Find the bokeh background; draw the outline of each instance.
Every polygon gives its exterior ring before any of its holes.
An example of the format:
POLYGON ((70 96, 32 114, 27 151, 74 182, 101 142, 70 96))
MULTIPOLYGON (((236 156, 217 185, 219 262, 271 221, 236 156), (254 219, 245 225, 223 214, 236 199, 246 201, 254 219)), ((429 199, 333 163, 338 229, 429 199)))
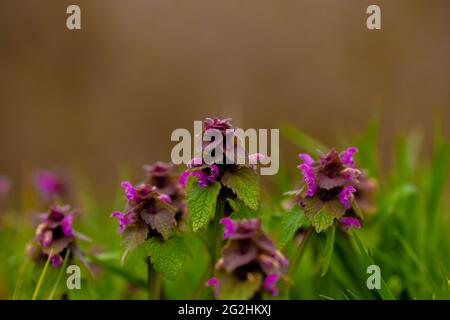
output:
MULTIPOLYGON (((286 120, 329 145, 337 144, 341 136, 363 131, 374 112, 379 115, 381 122, 380 148, 388 151, 397 133, 424 129, 426 141, 431 141, 434 117, 440 120, 445 133, 449 134, 450 104, 449 90, 450 78, 449 54, 450 0, 398 0, 394 1, 362 0, 291 0, 287 1, 261 0, 190 0, 94 0, 63 1, 1 0, 0 7, 0 173, 11 176, 16 185, 30 168, 69 168, 83 172, 93 180, 99 192, 116 189, 117 168, 125 164, 135 168, 156 160, 169 160, 171 147, 170 134, 176 127, 192 128, 193 121, 209 116, 232 117, 236 125, 246 128, 277 128, 286 120), (366 7, 377 3, 382 9, 382 31, 369 31, 366 27, 366 7), (79 4, 82 12, 82 31, 66 30, 66 9, 69 4, 79 4)), ((282 152, 282 157, 295 156, 295 150, 282 152)))

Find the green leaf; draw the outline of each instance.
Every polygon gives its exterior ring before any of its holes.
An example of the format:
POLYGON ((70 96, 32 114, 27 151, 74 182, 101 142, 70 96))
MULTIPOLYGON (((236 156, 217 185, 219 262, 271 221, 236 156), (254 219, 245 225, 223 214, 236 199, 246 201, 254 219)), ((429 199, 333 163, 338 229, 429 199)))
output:
POLYGON ((334 226, 328 230, 327 234, 327 238, 325 246, 322 257, 322 266, 321 277, 322 277, 327 273, 330 263, 333 252, 334 247, 335 235, 335 231, 336 227, 334 226))
POLYGON ((130 251, 134 249, 138 246, 142 244, 146 239, 148 234, 148 228, 145 226, 130 226, 124 230, 123 236, 123 240, 122 244, 126 247, 126 250, 130 251))
POLYGON ((256 272, 252 277, 251 280, 247 279, 246 281, 239 279, 232 274, 219 278, 224 280, 220 282, 219 290, 219 299, 224 300, 247 300, 252 298, 255 294, 261 287, 262 280, 262 276, 256 272))
POLYGON ((321 209, 320 211, 313 216, 311 222, 315 229, 317 233, 319 233, 327 229, 333 225, 334 220, 334 216, 328 211, 324 209, 321 209))
POLYGON ((221 186, 218 182, 212 184, 203 188, 198 187, 198 183, 194 177, 189 177, 186 190, 187 198, 187 206, 193 231, 195 232, 209 223, 209 222, 214 216, 217 199, 221 186))
POLYGON ((240 167, 237 171, 231 172, 226 172, 222 179, 222 183, 226 186, 230 188, 237 196, 240 199, 252 210, 257 210, 259 205, 259 188, 258 177, 256 173, 251 169, 246 167, 240 167))
POLYGON ((284 124, 281 128, 282 135, 288 140, 302 149, 310 153, 315 154, 319 150, 324 151, 328 149, 325 145, 318 141, 313 138, 297 128, 288 124, 284 124))
POLYGON ((237 220, 248 219, 254 218, 258 216, 257 212, 247 207, 243 201, 238 199, 233 200, 228 198, 228 202, 232 208, 234 210, 230 216, 233 220, 237 220))
POLYGON ((143 279, 136 277, 136 274, 130 272, 128 266, 134 269, 143 268, 144 271, 146 267, 145 263, 140 264, 141 261, 145 262, 145 258, 137 260, 133 258, 139 256, 135 253, 140 250, 134 250, 127 258, 125 262, 125 269, 117 266, 113 263, 107 259, 102 259, 101 255, 87 255, 88 259, 98 265, 101 266, 113 274, 125 279, 131 284, 142 289, 147 289, 147 282, 143 279), (137 261, 137 265, 132 262, 137 261))
POLYGON ((283 215, 281 221, 279 236, 277 240, 277 248, 281 249, 292 239, 295 234, 295 232, 307 222, 307 219, 304 214, 296 204, 291 211, 283 215))
POLYGON ((306 216, 311 223, 314 227, 317 233, 319 233, 327 229, 333 225, 334 219, 342 217, 345 212, 345 209, 341 203, 337 200, 333 200, 325 202, 315 198, 305 198, 305 204, 304 211, 306 216))
POLYGON ((131 274, 138 275, 142 273, 142 270, 146 270, 146 262, 147 254, 146 250, 145 245, 141 245, 132 250, 126 251, 122 257, 121 262, 123 269, 127 272, 131 274))
POLYGON ((188 252, 184 238, 180 235, 176 235, 165 241, 155 238, 151 238, 145 242, 147 253, 150 257, 155 269, 163 275, 167 279, 172 281, 176 279, 182 268, 186 259, 188 252))

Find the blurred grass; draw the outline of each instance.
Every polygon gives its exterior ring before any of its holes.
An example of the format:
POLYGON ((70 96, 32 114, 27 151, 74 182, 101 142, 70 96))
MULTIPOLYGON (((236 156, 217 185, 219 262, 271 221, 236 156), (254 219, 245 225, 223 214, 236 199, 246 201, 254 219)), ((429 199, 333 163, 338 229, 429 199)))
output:
MULTIPOLYGON (((407 299, 450 299, 449 271, 450 267, 450 229, 449 194, 450 144, 438 129, 434 135, 432 153, 428 155, 423 154, 422 136, 416 132, 409 135, 399 136, 392 151, 393 162, 390 168, 383 168, 380 164, 378 145, 379 122, 373 117, 364 133, 352 139, 360 151, 357 155, 357 160, 370 176, 379 178, 379 190, 376 196, 377 210, 365 220, 362 230, 358 230, 356 244, 354 236, 336 230, 332 247, 325 234, 313 237, 293 278, 294 283, 289 293, 291 299, 373 299, 386 298, 407 299), (379 264, 384 281, 382 292, 369 290, 366 285, 368 264, 379 264), (326 274, 321 278, 324 260, 328 265, 326 274)), ((69 291, 68 299, 145 299, 145 272, 138 262, 130 268, 120 266, 120 255, 122 250, 115 220, 109 217, 111 212, 122 209, 125 205, 120 187, 113 198, 100 201, 95 194, 93 181, 79 173, 74 173, 74 188, 76 192, 74 203, 82 213, 79 219, 75 219, 75 228, 93 239, 92 243, 78 242, 91 262, 95 264, 95 273, 93 277, 83 268, 82 290, 69 291)), ((20 203, 15 208, 9 208, 0 215, 0 250, 3 254, 0 264, 0 299, 11 299, 15 288, 15 299, 31 299, 43 266, 27 263, 24 252, 25 244, 34 237, 33 209, 39 208, 38 196, 30 185, 24 184, 20 203)), ((164 281, 164 298, 171 299, 211 298, 211 291, 202 285, 209 262, 205 245, 197 235, 190 234, 191 254, 180 277, 174 282, 164 281)), ((261 208, 264 228, 276 239, 278 234, 281 217, 286 212, 282 204, 283 192, 292 188, 299 176, 291 176, 286 168, 281 167, 278 175, 274 178, 279 192, 263 192, 263 202, 261 208)), ((300 152, 314 153, 318 150, 326 150, 326 146, 291 125, 284 125, 281 132, 287 140, 295 144, 300 152)), ((62 298, 61 291, 54 288, 65 284, 64 273, 62 281, 50 266, 43 281, 38 298, 62 298)), ((295 246, 290 242, 284 250, 288 257, 293 257, 295 246)), ((130 177, 129 170, 119 170, 119 181, 130 177)), ((342 149, 349 146, 341 145, 336 149, 342 149)))

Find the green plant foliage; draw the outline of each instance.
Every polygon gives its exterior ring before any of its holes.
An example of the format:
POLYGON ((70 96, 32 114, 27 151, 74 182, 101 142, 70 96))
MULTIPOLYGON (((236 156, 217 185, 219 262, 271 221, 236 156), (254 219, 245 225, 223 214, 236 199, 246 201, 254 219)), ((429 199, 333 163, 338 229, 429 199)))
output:
POLYGON ((203 188, 199 188, 196 179, 193 177, 189 177, 187 184, 186 190, 187 198, 187 207, 189 212, 192 229, 196 232, 201 228, 207 225, 214 216, 217 199, 220 189, 220 184, 216 182, 208 186, 203 188))
POLYGON ((252 210, 248 207, 247 207, 243 201, 238 199, 233 200, 228 198, 228 202, 234 211, 233 212, 229 217, 235 220, 248 219, 255 218, 259 216, 259 212, 252 210))
POLYGON ((277 241, 277 247, 282 250, 286 244, 292 239, 298 229, 306 224, 307 220, 304 214, 300 209, 298 205, 296 205, 288 212, 283 214, 283 216, 281 220, 280 229, 279 235, 277 241))
POLYGON ((326 244, 324 250, 322 254, 322 266, 321 277, 325 276, 328 271, 333 252, 335 239, 336 229, 335 225, 328 230, 327 235, 326 244))
POLYGON ((185 262, 188 252, 187 246, 185 240, 182 236, 176 235, 167 240, 160 240, 155 238, 151 238, 145 242, 146 251, 151 260, 154 267, 158 272, 162 273, 165 278, 169 280, 175 280, 178 276, 185 262))
POLYGON ((262 277, 258 274, 254 274, 251 280, 244 282, 239 280, 234 277, 226 277, 226 281, 220 284, 220 294, 218 298, 222 300, 245 300, 250 299, 261 286, 262 281, 262 277))
POLYGON ((251 169, 246 167, 242 167, 237 170, 233 172, 228 172, 223 176, 222 181, 223 184, 233 190, 237 197, 245 203, 249 208, 253 210, 257 210, 259 205, 259 190, 258 177, 256 173, 251 169))

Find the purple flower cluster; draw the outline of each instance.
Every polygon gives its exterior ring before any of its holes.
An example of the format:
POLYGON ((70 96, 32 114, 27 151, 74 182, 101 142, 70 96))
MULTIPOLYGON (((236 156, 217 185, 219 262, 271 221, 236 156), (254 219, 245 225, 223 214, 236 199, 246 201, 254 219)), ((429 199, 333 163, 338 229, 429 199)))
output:
MULTIPOLYGON (((299 154, 299 158, 304 162, 297 167, 302 171, 304 186, 299 192, 299 204, 304 208, 320 208, 323 204, 338 200, 341 207, 333 205, 334 211, 341 211, 341 217, 346 213, 351 213, 352 209, 352 202, 363 174, 360 169, 356 166, 353 156, 358 151, 356 147, 351 147, 340 153, 332 148, 327 154, 320 153, 317 161, 308 154, 299 154)), ((354 217, 346 217, 339 220, 346 228, 352 226, 359 228, 360 224, 359 220, 354 217)))
POLYGON ((66 185, 63 180, 59 175, 52 171, 46 170, 37 170, 35 173, 35 181, 36 187, 42 197, 46 199, 51 200, 57 197, 63 196, 67 191, 66 185))
POLYGON ((229 240, 222 251, 222 255, 216 265, 215 277, 210 279, 206 284, 210 286, 214 286, 214 293, 217 298, 227 298, 221 296, 221 289, 236 282, 241 283, 256 281, 261 281, 259 288, 254 292, 255 296, 263 290, 274 296, 278 294, 277 281, 287 273, 289 262, 281 252, 277 251, 273 242, 261 229, 261 223, 259 219, 252 219, 235 221, 229 218, 222 218, 221 223, 224 227, 224 238, 229 240))
POLYGON ((147 236, 161 236, 166 240, 170 233, 177 225, 178 221, 185 217, 185 211, 184 194, 182 189, 178 184, 178 177, 173 174, 173 168, 172 164, 158 162, 152 165, 145 166, 148 178, 146 182, 135 185, 127 181, 122 182, 121 186, 123 187, 127 202, 126 208, 124 212, 114 212, 110 215, 118 219, 120 234, 123 234, 128 228, 132 231, 139 229, 146 232, 147 236))
POLYGON ((11 186, 9 179, 6 176, 0 175, 0 214, 4 209, 5 205, 4 201, 8 194, 10 190, 11 186))
MULTIPOLYGON (((240 167, 236 164, 227 164, 227 158, 226 149, 219 145, 219 149, 222 154, 215 158, 223 160, 219 163, 211 164, 209 165, 205 164, 201 158, 192 158, 187 164, 188 169, 180 176, 179 184, 185 188, 188 177, 192 176, 196 178, 199 187, 203 188, 217 181, 220 181, 221 177, 228 171, 232 171, 240 167)), ((235 128, 231 125, 231 119, 206 118, 203 123, 202 135, 206 134, 211 130, 217 130, 221 132, 223 141, 231 140, 235 139, 227 139, 227 135, 234 135, 235 128)), ((256 163, 259 161, 264 159, 264 155, 258 153, 245 155, 249 167, 256 171, 256 163)), ((236 143, 233 154, 237 154, 242 145, 236 143)), ((203 141, 203 151, 207 149, 210 142, 206 141, 203 141)))
POLYGON ((0 199, 4 198, 9 192, 11 186, 10 183, 9 179, 6 176, 0 175, 0 199))
POLYGON ((60 266, 68 249, 70 249, 70 258, 74 255, 81 257, 81 253, 76 244, 76 239, 88 240, 88 238, 73 230, 72 226, 74 217, 77 213, 68 206, 62 206, 52 205, 48 212, 40 215, 41 223, 36 227, 35 239, 27 245, 27 253, 30 258, 34 260, 40 260, 44 261, 50 258, 52 266, 56 268, 60 266))

